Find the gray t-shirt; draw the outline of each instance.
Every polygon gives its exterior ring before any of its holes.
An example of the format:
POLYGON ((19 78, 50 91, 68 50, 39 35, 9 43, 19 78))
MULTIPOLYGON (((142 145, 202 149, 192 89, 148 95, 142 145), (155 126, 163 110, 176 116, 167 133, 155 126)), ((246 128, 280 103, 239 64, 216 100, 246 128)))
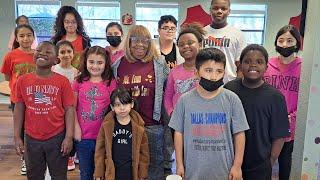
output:
POLYGON ((210 179, 227 180, 229 172, 233 164, 234 157, 233 134, 249 129, 244 110, 240 100, 236 94, 226 89, 222 89, 222 92, 212 99, 205 99, 200 96, 196 89, 194 89, 181 96, 176 106, 170 121, 169 126, 178 132, 182 132, 184 139, 184 156, 185 176, 187 180, 205 180, 210 179))

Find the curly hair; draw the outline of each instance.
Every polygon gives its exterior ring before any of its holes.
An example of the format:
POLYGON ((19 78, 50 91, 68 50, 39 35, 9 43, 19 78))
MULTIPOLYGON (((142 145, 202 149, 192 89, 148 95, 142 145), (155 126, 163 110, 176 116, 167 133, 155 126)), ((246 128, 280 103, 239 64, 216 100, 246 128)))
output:
POLYGON ((51 39, 51 41, 55 44, 62 39, 63 36, 66 35, 66 31, 64 27, 64 20, 67 13, 70 13, 74 15, 77 23, 77 34, 81 35, 83 38, 88 40, 89 38, 87 34, 85 32, 82 18, 78 12, 74 7, 70 6, 62 6, 59 10, 57 14, 57 15, 53 29, 55 34, 54 35, 51 39))
POLYGON ((204 36, 206 32, 203 28, 203 26, 199 23, 188 23, 190 24, 186 24, 182 26, 178 36, 177 41, 178 42, 180 37, 185 34, 189 33, 194 34, 200 44, 204 39, 204 36))
POLYGON ((88 81, 90 78, 90 74, 87 68, 87 62, 89 55, 94 54, 102 56, 105 60, 105 68, 102 74, 101 75, 102 79, 107 82, 107 86, 111 85, 110 84, 112 79, 114 78, 112 69, 110 64, 110 60, 109 56, 105 50, 105 49, 99 46, 92 46, 94 47, 87 48, 84 52, 82 56, 82 59, 80 69, 80 74, 77 78, 77 82, 81 83, 84 81, 88 81))

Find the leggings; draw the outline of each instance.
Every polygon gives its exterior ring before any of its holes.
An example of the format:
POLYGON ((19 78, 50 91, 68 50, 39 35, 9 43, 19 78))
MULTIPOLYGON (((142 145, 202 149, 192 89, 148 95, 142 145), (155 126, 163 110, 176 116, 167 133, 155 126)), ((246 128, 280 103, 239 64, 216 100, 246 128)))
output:
POLYGON ((293 146, 294 142, 293 140, 289 142, 285 142, 282 149, 280 154, 278 158, 279 166, 279 180, 289 180, 291 170, 292 158, 293 146))

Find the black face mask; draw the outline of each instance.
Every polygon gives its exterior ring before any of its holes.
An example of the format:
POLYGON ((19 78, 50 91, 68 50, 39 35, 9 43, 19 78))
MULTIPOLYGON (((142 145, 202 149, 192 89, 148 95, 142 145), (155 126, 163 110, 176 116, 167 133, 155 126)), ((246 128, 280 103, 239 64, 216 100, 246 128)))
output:
POLYGON ((221 79, 217 81, 213 81, 206 79, 202 77, 201 78, 199 82, 200 87, 201 86, 207 91, 211 92, 216 90, 221 86, 224 84, 223 79, 222 77, 221 79))
POLYGON ((296 46, 293 46, 285 48, 278 46, 276 46, 276 51, 284 57, 288 57, 294 53, 294 52, 298 52, 298 50, 296 46))
POLYGON ((107 36, 107 40, 111 46, 115 47, 119 46, 119 45, 121 42, 121 36, 107 36))

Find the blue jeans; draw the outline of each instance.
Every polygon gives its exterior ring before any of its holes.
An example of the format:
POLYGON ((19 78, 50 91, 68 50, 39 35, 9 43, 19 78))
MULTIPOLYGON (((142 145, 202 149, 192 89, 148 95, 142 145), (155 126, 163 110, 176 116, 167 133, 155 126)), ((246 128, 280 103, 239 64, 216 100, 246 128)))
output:
POLYGON ((163 180, 164 178, 164 156, 163 152, 164 142, 164 129, 163 125, 155 125, 151 126, 145 126, 146 133, 148 138, 149 148, 150 157, 150 161, 148 173, 148 180, 163 180))
POLYGON ((80 172, 80 176, 81 180, 93 180, 94 166, 94 158, 95 150, 96 140, 82 139, 81 141, 77 141, 76 144, 76 149, 79 160, 80 172))

